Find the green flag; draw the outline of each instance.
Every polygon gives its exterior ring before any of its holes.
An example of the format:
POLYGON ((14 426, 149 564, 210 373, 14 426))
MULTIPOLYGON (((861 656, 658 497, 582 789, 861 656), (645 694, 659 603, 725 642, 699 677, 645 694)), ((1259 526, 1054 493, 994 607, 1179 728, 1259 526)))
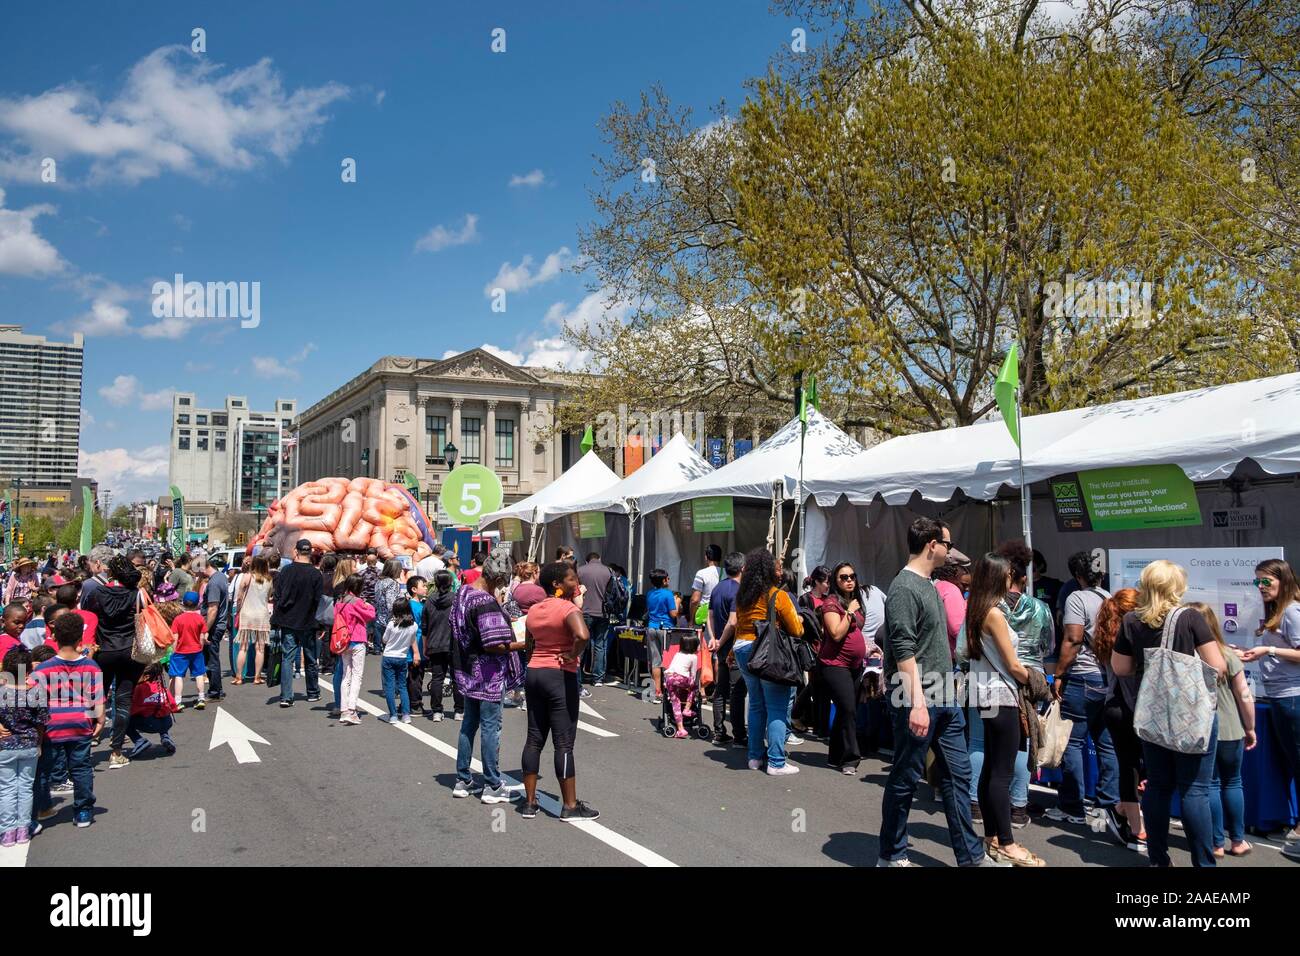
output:
POLYGON ((88 485, 83 485, 83 516, 79 546, 80 553, 84 555, 90 551, 93 545, 94 498, 88 485))
POLYGON ((418 479, 411 471, 404 471, 403 483, 407 490, 418 500, 420 495, 420 488, 418 479))
POLYGON ((809 407, 819 409, 819 403, 815 376, 810 376, 809 382, 808 386, 801 391, 800 414, 800 420, 806 425, 808 418, 807 412, 809 407))
POLYGON ((1018 360, 1018 344, 1013 342, 999 373, 994 386, 994 393, 996 402, 1011 436, 1019 448, 1020 442, 1017 408, 1019 383, 1018 360))
POLYGON ((594 438, 593 426, 587 425, 580 447, 584 456, 591 451, 594 446, 595 439, 594 438))

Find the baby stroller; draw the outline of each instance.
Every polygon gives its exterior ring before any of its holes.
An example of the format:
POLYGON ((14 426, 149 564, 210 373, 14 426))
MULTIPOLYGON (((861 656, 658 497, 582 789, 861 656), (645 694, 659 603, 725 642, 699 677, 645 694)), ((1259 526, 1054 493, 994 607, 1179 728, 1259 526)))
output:
MULTIPOLYGON (((691 715, 687 716, 683 713, 682 723, 688 733, 706 741, 712 740, 713 730, 702 717, 702 705, 706 702, 701 684, 702 669, 697 669, 695 677, 695 694, 691 715)), ((698 635, 695 628, 674 628, 666 631, 662 665, 665 673, 673 658, 679 652, 681 637, 698 635)), ((675 736, 677 728, 669 693, 666 688, 663 696, 660 723, 660 731, 667 739, 675 736)), ((701 642, 700 658, 708 656, 708 652, 701 642)))

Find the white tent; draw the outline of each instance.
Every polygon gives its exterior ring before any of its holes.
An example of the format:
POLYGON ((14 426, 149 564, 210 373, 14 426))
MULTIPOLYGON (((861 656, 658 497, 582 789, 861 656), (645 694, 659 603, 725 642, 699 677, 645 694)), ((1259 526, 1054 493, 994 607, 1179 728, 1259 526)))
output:
POLYGON ((668 490, 706 475, 712 471, 712 467, 695 449, 680 431, 643 465, 630 475, 613 485, 583 498, 546 507, 547 519, 578 512, 609 511, 628 513, 643 496, 668 490))
MULTIPOLYGON (((1268 474, 1300 473, 1300 429, 1293 416, 1300 399, 1300 373, 1293 374, 1023 418, 1021 426, 1026 481, 1031 483, 1069 472, 1116 465, 1178 464, 1193 482, 1228 477, 1242 460, 1250 457, 1268 474)), ((980 500, 994 499, 1003 485, 1019 487, 1020 480, 1016 449, 1001 419, 959 428, 902 436, 869 449, 830 474, 808 478, 804 484, 820 505, 829 507, 843 495, 856 504, 867 504, 878 495, 889 504, 903 504, 915 493, 930 501, 948 501, 959 491, 980 500)))
MULTIPOLYGON (((640 500, 641 513, 648 513, 682 501, 703 497, 726 496, 772 500, 775 486, 781 485, 783 500, 796 498, 800 475, 801 421, 796 417, 751 452, 712 472, 673 488, 646 494, 640 500)), ((808 428, 803 450, 803 472, 805 489, 811 477, 822 477, 862 452, 862 446, 814 409, 809 409, 808 428)))
POLYGON ((518 518, 531 524, 543 523, 556 513, 552 509, 568 505, 572 501, 593 495, 618 483, 618 476, 591 450, 555 480, 527 498, 479 518, 480 529, 503 518, 518 518))

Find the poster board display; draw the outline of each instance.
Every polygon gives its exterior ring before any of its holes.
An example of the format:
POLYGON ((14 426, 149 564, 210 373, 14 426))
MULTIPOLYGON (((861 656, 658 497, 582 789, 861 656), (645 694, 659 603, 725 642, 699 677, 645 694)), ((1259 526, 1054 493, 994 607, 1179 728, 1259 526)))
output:
POLYGON ((1088 470, 1053 477, 1050 484, 1059 531, 1119 531, 1201 525, 1202 519, 1194 485, 1178 465, 1147 465, 1088 470))
POLYGON ((602 538, 606 537, 605 516, 604 511, 594 511, 590 512, 581 512, 577 515, 578 529, 578 537, 585 540, 602 538))
POLYGON ((718 533, 734 531, 734 510, 733 499, 730 495, 692 499, 692 520, 694 531, 701 533, 718 533))
POLYGON ((500 523, 500 528, 502 541, 508 543, 521 542, 524 540, 523 536, 522 521, 517 518, 503 518, 500 523))

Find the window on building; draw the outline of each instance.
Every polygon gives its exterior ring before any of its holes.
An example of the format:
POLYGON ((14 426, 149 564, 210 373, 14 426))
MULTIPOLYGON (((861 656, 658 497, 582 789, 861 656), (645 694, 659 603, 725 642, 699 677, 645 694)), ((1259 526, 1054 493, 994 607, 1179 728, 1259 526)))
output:
POLYGON ((281 424, 282 424, 283 429, 287 430, 291 429, 291 420, 287 419, 283 419, 281 424))
POLYGON ((224 435, 219 435, 214 439, 215 445, 215 451, 220 452, 226 451, 226 439, 224 435))
POLYGON ((206 414, 196 413, 195 425, 208 425, 208 417, 206 414))
POLYGON ((217 426, 228 426, 229 422, 227 413, 214 413, 212 416, 212 425, 217 426))
POLYGON ((507 419, 497 419, 495 426, 496 431, 495 440, 495 466, 509 468, 514 467, 515 421, 507 419))
POLYGON ((242 400, 232 400, 231 403, 232 407, 242 407, 243 403, 242 400))
POLYGON ((197 439, 197 450, 203 451, 207 451, 209 446, 209 439, 205 437, 201 437, 197 439))
POLYGON ((444 451, 447 441, 447 420, 445 416, 426 415, 426 430, 429 437, 428 450, 428 456, 440 460, 444 459, 444 451))
POLYGON ((189 414, 177 414, 177 423, 183 425, 190 425, 190 418, 189 414))
POLYGON ((461 447, 459 461, 466 464, 476 464, 481 463, 481 418, 466 418, 462 419, 462 426, 461 447))
POLYGON ((179 433, 178 440, 178 450, 190 450, 190 434, 188 430, 184 430, 179 433))
POLYGON ((189 397, 180 397, 178 400, 178 404, 185 406, 189 406, 191 403, 189 397))
POLYGON ((202 437, 206 437, 209 435, 209 431, 206 429, 199 429, 198 432, 198 436, 202 437))

